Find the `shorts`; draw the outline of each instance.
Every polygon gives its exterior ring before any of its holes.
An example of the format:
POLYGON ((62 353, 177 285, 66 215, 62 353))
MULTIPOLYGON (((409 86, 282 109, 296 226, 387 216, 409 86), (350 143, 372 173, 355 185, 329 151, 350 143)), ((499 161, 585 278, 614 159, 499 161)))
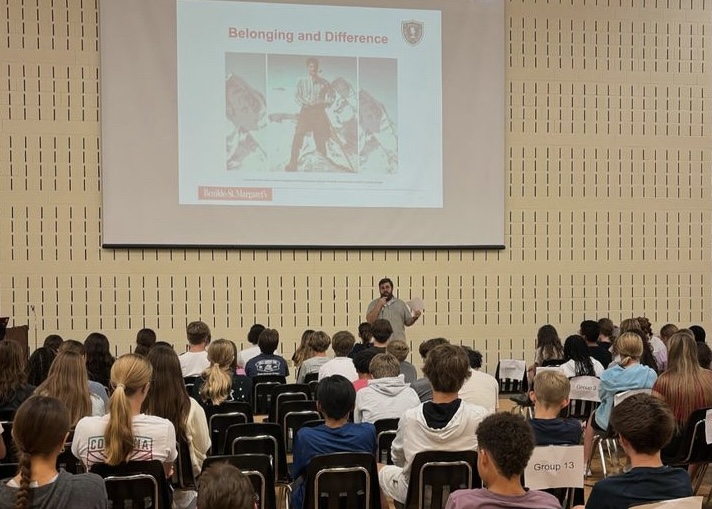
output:
POLYGON ((392 465, 386 465, 378 472, 379 483, 384 494, 398 502, 405 504, 408 488, 408 479, 403 474, 403 468, 392 465))

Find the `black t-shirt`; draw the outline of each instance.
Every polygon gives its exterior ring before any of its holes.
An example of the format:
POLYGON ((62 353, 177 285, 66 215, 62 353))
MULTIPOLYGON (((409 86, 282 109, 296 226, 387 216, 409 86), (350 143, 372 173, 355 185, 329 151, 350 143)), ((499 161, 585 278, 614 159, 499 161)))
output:
POLYGON ((604 369, 608 368, 608 367, 612 360, 612 356, 608 349, 600 345, 593 346, 589 345, 590 356, 597 360, 603 365, 604 369))
POLYGON ((628 509, 632 505, 687 497, 693 495, 690 477, 686 470, 664 466, 662 467, 636 467, 626 473, 600 480, 594 485, 586 505, 586 509, 628 509))
POLYGON ((581 440, 582 430, 580 422, 575 419, 562 418, 550 419, 540 419, 534 418, 529 421, 534 433, 536 445, 579 445, 581 440))

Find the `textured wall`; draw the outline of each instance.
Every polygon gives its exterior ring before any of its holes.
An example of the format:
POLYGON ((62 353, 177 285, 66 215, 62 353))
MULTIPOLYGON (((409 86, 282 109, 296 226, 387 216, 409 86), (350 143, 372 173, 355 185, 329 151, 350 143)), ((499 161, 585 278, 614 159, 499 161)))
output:
POLYGON ((671 1, 511 0, 506 5, 506 249, 502 251, 322 251, 101 249, 101 200, 98 14, 95 0, 2 0, 0 7, 0 313, 30 325, 31 345, 52 331, 81 340, 91 330, 103 330, 122 353, 128 350, 137 329, 147 325, 182 350, 185 323, 200 318, 211 324, 215 335, 241 341, 254 320, 280 329, 287 354, 304 328, 357 330, 378 279, 387 274, 395 280, 401 297, 423 296, 428 309, 419 323, 408 330, 413 345, 436 335, 475 346, 486 353, 487 368, 492 373, 498 355, 532 358, 534 333, 541 324, 554 323, 563 337, 576 330, 581 319, 646 314, 657 328, 669 321, 683 325, 698 323, 712 329, 711 296, 712 198, 711 194, 710 55, 712 48, 712 5, 702 0, 671 1))

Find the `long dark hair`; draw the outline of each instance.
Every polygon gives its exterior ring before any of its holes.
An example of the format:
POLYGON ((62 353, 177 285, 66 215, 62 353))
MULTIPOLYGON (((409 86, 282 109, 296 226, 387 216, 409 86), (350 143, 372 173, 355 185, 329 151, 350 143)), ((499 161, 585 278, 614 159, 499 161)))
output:
POLYGON ((579 335, 572 335, 566 338, 564 345, 564 361, 574 360, 575 369, 575 376, 595 376, 595 370, 591 358, 589 349, 584 338, 579 335))
POLYGON ((539 328, 537 334, 536 349, 540 351, 542 359, 560 359, 563 355, 563 348, 558 333, 553 325, 547 324, 539 328))
POLYGON ((25 360, 22 348, 19 343, 9 340, 0 341, 0 403, 12 401, 15 397, 16 393, 22 389, 26 382, 26 377, 25 360))
POLYGON ((16 412, 13 423, 12 435, 17 448, 18 458, 18 472, 20 476, 19 488, 17 491, 15 509, 27 509, 31 504, 32 491, 30 487, 32 462, 30 457, 37 455, 46 457, 59 452, 66 436, 70 429, 70 420, 69 413, 65 405, 56 398, 40 396, 33 396, 24 401, 16 412))
POLYGON ((147 358, 153 368, 153 380, 144 404, 145 410, 149 414, 164 418, 170 421, 174 426, 177 438, 182 441, 187 441, 186 425, 190 409, 190 400, 182 376, 180 362, 176 353, 172 348, 161 346, 155 346, 149 350, 147 358))
POLYGON ((140 329, 137 334, 136 341, 137 346, 134 350, 134 353, 145 356, 147 356, 150 349, 156 343, 157 337, 155 332, 151 329, 147 328, 140 329))
POLYGON ((94 332, 88 335, 84 343, 86 350, 86 364, 90 380, 96 381, 108 387, 111 375, 111 368, 115 360, 110 351, 109 339, 103 333, 94 332))

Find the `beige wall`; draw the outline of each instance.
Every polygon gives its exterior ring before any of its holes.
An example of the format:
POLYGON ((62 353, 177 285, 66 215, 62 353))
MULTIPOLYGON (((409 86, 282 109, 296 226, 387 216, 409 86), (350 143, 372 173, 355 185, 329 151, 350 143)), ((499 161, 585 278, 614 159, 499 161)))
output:
POLYGON ((31 345, 53 331, 78 340, 94 329, 104 331, 121 352, 127 352, 139 327, 152 327, 182 350, 185 322, 201 318, 212 327, 215 336, 241 341, 254 320, 279 329, 288 355, 303 328, 356 331, 380 276, 392 276, 401 297, 423 296, 428 308, 422 320, 407 331, 414 346, 428 337, 442 336, 482 349, 491 373, 499 355, 533 358, 533 338, 539 325, 552 322, 564 337, 576 330, 581 319, 646 314, 657 328, 666 323, 701 323, 712 332, 711 296, 712 263, 710 77, 712 10, 704 0, 664 1, 509 0, 506 9, 506 249, 502 251, 354 251, 101 249, 101 192, 99 160, 99 70, 97 9, 95 0, 6 0, 0 11, 0 315, 11 315, 16 324, 29 323, 31 345))

